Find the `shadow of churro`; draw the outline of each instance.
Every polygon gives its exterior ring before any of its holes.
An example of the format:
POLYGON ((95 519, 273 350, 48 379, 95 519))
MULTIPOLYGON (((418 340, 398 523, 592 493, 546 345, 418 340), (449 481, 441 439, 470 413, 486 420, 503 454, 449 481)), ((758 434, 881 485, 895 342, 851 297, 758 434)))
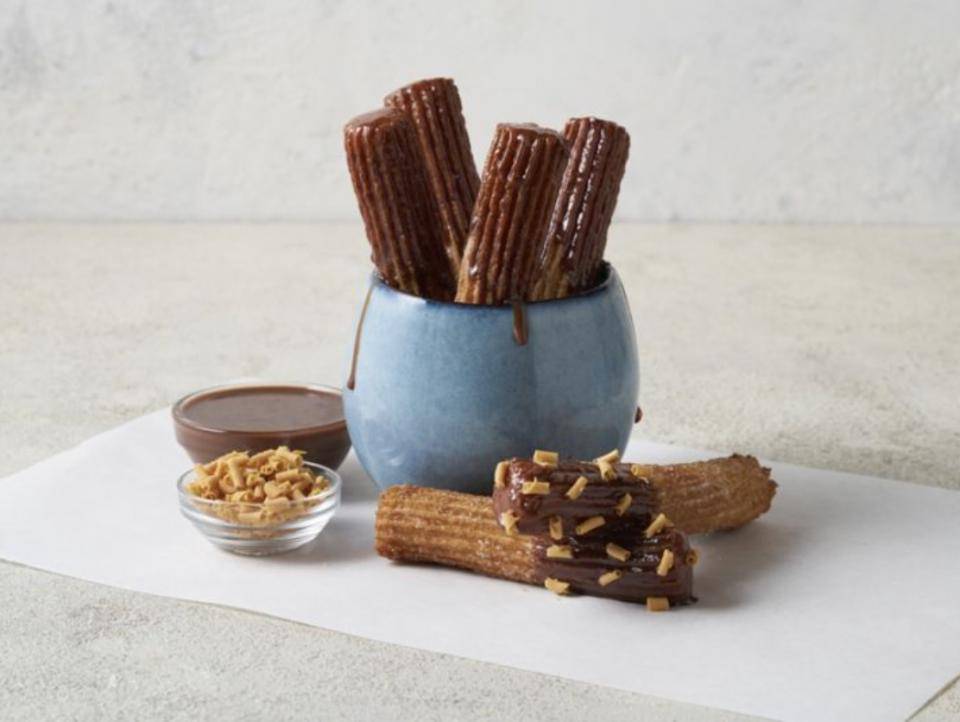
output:
POLYGON ((787 526, 766 520, 758 520, 738 530, 691 537, 691 545, 700 552, 700 560, 694 572, 694 593, 699 599, 697 607, 715 609, 738 605, 747 601, 753 595, 751 587, 756 579, 762 577, 772 568, 781 566, 791 558, 804 555, 802 540, 804 532, 803 528, 787 526))
POLYGON ((300 565, 335 564, 354 561, 375 555, 372 524, 372 520, 337 516, 333 519, 319 536, 308 544, 288 553, 278 555, 271 560, 277 564, 300 565))

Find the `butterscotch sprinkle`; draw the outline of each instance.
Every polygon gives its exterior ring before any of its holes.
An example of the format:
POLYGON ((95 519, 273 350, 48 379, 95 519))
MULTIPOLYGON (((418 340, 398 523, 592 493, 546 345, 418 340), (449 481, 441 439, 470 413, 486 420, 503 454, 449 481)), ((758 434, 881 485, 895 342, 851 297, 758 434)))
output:
POLYGON ((500 516, 500 522, 504 529, 508 535, 516 535, 519 533, 517 527, 518 516, 510 511, 504 511, 500 516))
POLYGON ((606 546, 606 552, 608 556, 622 562, 626 562, 630 556, 630 552, 626 549, 614 543, 608 543, 606 546))
POLYGON ((603 459, 597 461, 601 477, 605 481, 611 481, 616 479, 617 473, 612 463, 603 459))
POLYGON ((506 477, 509 465, 508 461, 502 461, 497 464, 494 477, 494 484, 496 488, 503 488, 506 483, 506 477))
POLYGON ((570 587, 570 583, 549 577, 545 579, 544 584, 545 588, 558 595, 564 595, 568 593, 570 587))
POLYGON ((618 516, 622 516, 627 510, 630 506, 632 502, 632 497, 630 493, 625 493, 623 497, 622 496, 615 508, 618 516))
POLYGON ((563 558, 568 559, 572 558, 572 551, 569 546, 559 545, 551 545, 547 547, 546 554, 547 558, 563 558))
POLYGON ((687 554, 685 558, 687 565, 692 566, 696 565, 699 559, 699 554, 696 549, 690 549, 687 554))
POLYGON ((656 612, 667 611, 670 607, 669 600, 665 597, 647 597, 646 604, 648 611, 656 612))
POLYGON ((575 527, 576 534, 582 535, 602 526, 605 524, 605 520, 602 516, 598 515, 584 520, 575 527))
POLYGON ((550 488, 550 483, 536 479, 535 480, 522 483, 521 490, 521 494, 530 495, 545 495, 549 494, 550 488))
POLYGON ((581 495, 588 483, 588 479, 584 476, 579 476, 566 492, 567 499, 576 500, 581 495))
POLYGON ((533 461, 541 466, 556 467, 559 461, 559 455, 557 452, 541 450, 536 450, 533 455, 533 461))
POLYGON ((620 458, 619 449, 614 449, 597 458, 598 465, 601 461, 605 461, 611 464, 616 463, 620 458))
POLYGON ((606 586, 618 580, 622 577, 622 572, 618 570, 612 570, 601 575, 598 579, 598 583, 602 586, 606 586))
POLYGON ((649 538, 657 534, 668 525, 669 521, 664 513, 660 513, 650 524, 645 531, 645 537, 649 538))
POLYGON ((558 541, 563 538, 563 525, 561 517, 557 516, 552 516, 549 521, 549 533, 551 538, 558 541))
POLYGON ((674 563, 674 554, 670 549, 665 549, 662 554, 661 559, 656 570, 658 575, 662 577, 667 575, 672 568, 674 563))

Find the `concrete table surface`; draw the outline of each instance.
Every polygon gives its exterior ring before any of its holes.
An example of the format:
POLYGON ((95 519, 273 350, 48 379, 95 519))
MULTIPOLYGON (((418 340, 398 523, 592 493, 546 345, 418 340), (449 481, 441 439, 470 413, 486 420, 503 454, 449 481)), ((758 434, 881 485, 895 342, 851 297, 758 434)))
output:
MULTIPOLYGON (((960 229, 829 226, 620 225, 613 228, 608 256, 623 276, 634 311, 641 361, 642 435, 655 440, 721 451, 743 451, 778 460, 960 489, 960 229)), ((203 386, 240 376, 341 383, 366 274, 368 250, 357 223, 300 225, 74 225, 0 224, 0 475, 8 474, 203 386)), ((568 719, 735 720, 743 716, 370 641, 234 610, 130 593, 0 562, 0 718, 138 719, 298 718, 353 719, 568 719)), ((960 712, 960 688, 950 687, 916 716, 919 721, 956 719, 960 712)))

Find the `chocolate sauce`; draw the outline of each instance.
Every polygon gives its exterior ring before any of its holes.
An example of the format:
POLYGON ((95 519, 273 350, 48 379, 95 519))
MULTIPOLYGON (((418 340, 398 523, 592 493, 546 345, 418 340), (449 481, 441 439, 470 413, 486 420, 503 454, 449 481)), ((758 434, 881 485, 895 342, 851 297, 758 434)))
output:
POLYGON ((204 463, 232 450, 254 452, 283 445, 305 451, 305 459, 336 468, 350 448, 340 390, 309 386, 287 385, 233 385, 198 392, 182 399, 172 408, 176 437, 194 461, 204 463))
POLYGON ((637 406, 635 414, 634 423, 636 424, 641 421, 643 417, 643 413, 641 407, 637 406))
POLYGON ((527 320, 524 306, 522 301, 512 301, 513 315, 513 337, 518 345, 523 346, 527 344, 528 338, 527 320))
POLYGON ((339 395, 292 386, 252 386, 237 388, 200 395, 182 407, 182 417, 189 423, 206 428, 239 433, 259 433, 280 432, 327 425, 344 420, 342 401, 339 395))
POLYGON ((373 290, 372 284, 367 292, 362 308, 355 335, 355 340, 353 348, 350 372, 346 384, 346 388, 354 391, 356 383, 356 374, 361 336, 364 322, 370 300, 373 290))

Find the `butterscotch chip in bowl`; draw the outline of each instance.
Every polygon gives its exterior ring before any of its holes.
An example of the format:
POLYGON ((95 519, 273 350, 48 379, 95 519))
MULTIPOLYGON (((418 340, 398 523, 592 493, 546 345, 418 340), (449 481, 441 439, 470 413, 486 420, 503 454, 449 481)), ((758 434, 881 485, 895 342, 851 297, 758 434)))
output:
POLYGON ((204 464, 199 464, 181 476, 177 483, 181 512, 214 544, 226 550, 245 555, 266 555, 292 550, 313 540, 332 518, 340 502, 341 479, 337 473, 327 467, 305 461, 302 452, 282 446, 253 454, 237 450, 204 464))

